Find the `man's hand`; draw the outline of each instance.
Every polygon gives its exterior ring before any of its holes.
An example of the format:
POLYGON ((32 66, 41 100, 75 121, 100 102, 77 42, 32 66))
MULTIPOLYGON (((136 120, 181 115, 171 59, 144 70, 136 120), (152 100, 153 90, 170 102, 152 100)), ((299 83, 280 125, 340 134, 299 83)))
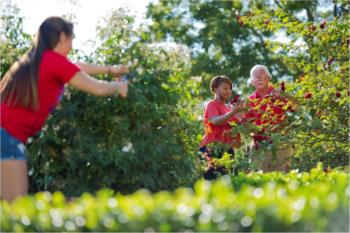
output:
POLYGON ((276 98, 280 98, 281 96, 282 91, 279 89, 274 89, 271 94, 272 94, 272 96, 276 98))

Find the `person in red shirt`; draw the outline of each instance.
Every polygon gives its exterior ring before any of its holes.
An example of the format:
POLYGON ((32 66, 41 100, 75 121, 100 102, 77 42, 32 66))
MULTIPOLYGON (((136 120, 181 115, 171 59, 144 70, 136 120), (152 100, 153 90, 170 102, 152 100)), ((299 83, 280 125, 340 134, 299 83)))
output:
POLYGON ((119 95, 126 98, 128 88, 127 84, 119 80, 120 75, 128 72, 128 67, 123 65, 116 67, 80 63, 74 64, 66 57, 72 48, 73 32, 73 24, 60 17, 49 17, 40 25, 36 39, 31 49, 12 65, 2 79, 0 85, 1 105, 0 109, 1 141, 0 179, 1 185, 0 198, 10 201, 19 196, 27 194, 28 187, 27 166, 25 151, 25 144, 28 138, 36 134, 42 127, 49 115, 55 108, 59 102, 64 89, 64 85, 68 84, 87 93, 98 96, 119 95), (89 75, 108 73, 118 76, 115 81, 108 82, 95 79, 89 75))
MULTIPOLYGON (((285 92, 281 95, 281 90, 273 88, 270 84, 271 75, 266 67, 261 65, 255 65, 250 71, 252 85, 255 87, 255 91, 249 98, 249 110, 245 116, 245 120, 248 120, 258 126, 261 126, 261 131, 252 135, 254 144, 250 148, 251 151, 259 151, 259 146, 263 143, 272 143, 270 136, 270 133, 279 131, 284 126, 286 118, 286 111, 295 111, 296 107, 298 103, 296 99, 285 92)), ((258 160, 262 158, 252 158, 257 163, 259 168, 265 172, 277 170, 280 171, 286 171, 290 166, 290 158, 293 152, 292 147, 287 143, 284 145, 280 145, 280 147, 276 153, 277 160, 272 162, 272 155, 269 151, 265 151, 265 158, 261 161, 258 160)), ((260 153, 254 153, 257 155, 260 153)))
POLYGON ((221 76, 216 76, 211 80, 210 87, 211 91, 215 94, 214 99, 210 100, 206 105, 204 111, 204 118, 203 122, 204 124, 205 134, 200 144, 200 150, 202 158, 206 159, 208 163, 208 169, 204 175, 205 178, 211 178, 214 170, 215 170, 211 161, 210 149, 207 148, 207 145, 213 142, 217 142, 231 145, 231 149, 227 152, 234 154, 234 148, 240 145, 239 135, 236 137, 231 137, 230 131, 231 129, 229 122, 239 122, 240 120, 238 114, 242 111, 244 107, 244 103, 240 102, 234 107, 226 103, 229 99, 232 93, 232 83, 230 79, 226 76, 220 75, 221 76))

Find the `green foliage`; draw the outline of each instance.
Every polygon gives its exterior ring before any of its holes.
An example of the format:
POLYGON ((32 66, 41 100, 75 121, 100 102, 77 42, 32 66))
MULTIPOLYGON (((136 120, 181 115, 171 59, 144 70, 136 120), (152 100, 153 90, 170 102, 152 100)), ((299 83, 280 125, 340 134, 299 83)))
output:
MULTIPOLYGON (((193 109, 198 103, 192 96, 198 90, 198 80, 188 78, 188 59, 180 47, 170 48, 153 46, 137 42, 141 32, 131 27, 132 19, 122 11, 110 15, 110 27, 99 27, 100 35, 103 42, 99 49, 92 55, 82 55, 81 51, 76 50, 71 55, 78 60, 94 63, 115 64, 137 61, 138 65, 131 70, 137 75, 129 86, 129 95, 125 100, 117 97, 101 98, 93 97, 72 88, 67 88, 61 104, 38 135, 30 139, 28 147, 29 155, 28 161, 31 192, 46 190, 60 190, 67 195, 72 196, 106 187, 126 193, 142 188, 156 191, 162 189, 173 189, 179 186, 192 184, 199 174, 194 162, 198 141, 193 135, 199 130, 197 116, 193 109)), ((18 16, 2 16, 7 20, 4 41, 1 45, 2 57, 1 75, 5 73, 11 64, 28 48, 29 36, 22 31, 22 18, 18 16)), ((99 76, 100 79, 111 80, 111 77, 99 76)))
POLYGON ((18 199, 10 204, 2 200, 1 217, 1 230, 6 231, 14 231, 18 232, 29 231, 79 231, 84 232, 97 231, 101 232, 106 231, 135 232, 152 231, 163 232, 194 231, 217 232, 225 231, 236 232, 305 232, 349 232, 349 174, 337 171, 324 173, 321 166, 308 173, 291 172, 287 174, 276 173, 262 174, 240 175, 233 177, 225 176, 214 182, 201 180, 196 183, 193 189, 185 188, 179 188, 172 192, 163 191, 152 194, 146 190, 140 190, 130 195, 119 195, 108 189, 100 190, 95 196, 85 193, 80 197, 73 200, 67 200, 61 192, 52 193, 44 192, 18 199))
MULTIPOLYGON (((320 161, 333 167, 346 166, 349 162, 349 148, 348 144, 349 126, 349 100, 348 96, 349 70, 349 41, 348 34, 349 6, 346 1, 310 1, 308 5, 298 1, 286 1, 282 0, 270 1, 214 1, 206 0, 201 2, 163 1, 150 5, 148 9, 148 18, 153 20, 150 29, 150 35, 147 41, 160 41, 165 39, 188 45, 192 52, 192 67, 191 74, 203 76, 203 86, 200 90, 201 98, 209 95, 209 81, 212 76, 223 73, 231 77, 234 81, 234 91, 246 96, 253 91, 247 87, 246 79, 252 66, 258 63, 266 65, 272 73, 274 83, 280 79, 287 80, 287 91, 296 97, 300 103, 297 113, 289 113, 289 125, 283 131, 271 133, 275 144, 266 144, 264 148, 268 151, 278 147, 278 142, 287 142, 296 146, 296 155, 293 162, 293 166, 302 170, 308 170, 320 161), (304 95, 309 92, 313 94, 313 98, 304 100, 304 95)), ((258 129, 252 129, 246 124, 241 127, 241 131, 245 131, 245 145, 241 148, 239 153, 245 153, 246 145, 250 144, 250 134, 258 129)))
MULTIPOLYGON (((110 18, 110 25, 101 29, 102 44, 95 54, 87 59, 107 64, 119 64, 130 60, 139 63, 131 70, 136 76, 130 81, 128 97, 124 100, 117 97, 103 98, 94 97, 73 89, 67 89, 61 105, 48 121, 44 129, 33 141, 29 147, 30 154, 31 180, 32 193, 41 190, 61 190, 67 195, 78 195, 85 191, 93 192, 98 189, 106 187, 125 193, 132 192, 140 188, 146 188, 152 191, 163 189, 171 190, 179 186, 191 185, 199 175, 194 160, 198 142, 192 135, 199 129, 193 122, 197 116, 192 112, 197 103, 191 96, 192 90, 196 90, 198 85, 196 80, 188 78, 188 62, 180 48, 171 48, 148 45, 132 40, 140 34, 129 26, 130 18, 121 12, 115 12, 110 18)), ((108 80, 112 77, 99 77, 108 80)))
POLYGON ((1 60, 0 63, 0 77, 2 78, 7 71, 9 69, 13 62, 20 58, 25 51, 27 51, 30 45, 30 39, 31 41, 30 35, 24 33, 23 28, 23 19, 17 15, 19 11, 17 8, 10 5, 6 9, 6 13, 2 13, 0 17, 1 26, 0 47, 1 60))
POLYGON ((168 40, 187 45, 191 49, 192 59, 192 66, 191 75, 198 75, 203 77, 203 88, 201 88, 202 97, 211 95, 208 87, 211 78, 215 75, 224 74, 230 77, 234 82, 234 89, 245 92, 250 91, 247 85, 247 78, 249 78, 249 71, 256 64, 265 64, 279 75, 289 72, 273 53, 269 53, 264 46, 264 37, 271 35, 271 33, 259 34, 254 27, 248 27, 242 23, 239 16, 248 12, 253 1, 221 1, 205 0, 200 2, 194 1, 160 1, 149 6, 147 14, 148 18, 153 19, 150 28, 150 40, 157 41, 168 40))
MULTIPOLYGON (((348 164, 349 106, 349 60, 348 15, 344 1, 334 3, 337 10, 333 15, 331 11, 323 13, 311 12, 318 4, 301 4, 296 1, 274 1, 272 6, 269 1, 204 1, 198 2, 163 1, 149 6, 148 17, 154 20, 149 28, 132 29, 133 18, 122 10, 113 13, 107 17, 106 25, 98 28, 102 44, 93 54, 83 56, 81 51, 74 51, 73 57, 85 62, 109 64, 113 65, 130 61, 138 63, 131 69, 136 75, 131 84, 128 98, 122 100, 117 97, 96 98, 70 88, 66 90, 62 103, 39 135, 33 138, 29 146, 29 172, 32 192, 43 190, 60 190, 67 195, 75 195, 107 187, 127 194, 143 187, 155 192, 161 189, 173 189, 179 186, 192 184, 199 174, 194 160, 201 130, 198 119, 199 101, 209 95, 208 80, 214 75, 221 73, 237 78, 242 78, 240 88, 246 96, 248 88, 244 85, 250 69, 255 63, 263 63, 271 70, 275 80, 279 77, 289 78, 296 83, 286 82, 287 91, 297 97, 300 103, 298 111, 289 114, 287 127, 281 132, 272 135, 274 142, 285 140, 293 142, 297 149, 293 167, 309 171, 320 159, 327 166, 344 166, 348 164), (289 43, 267 39, 280 33, 287 35, 289 43), (305 9, 309 18, 302 21, 294 15, 305 9), (157 43, 165 39, 183 44, 157 43), (304 98, 305 93, 312 93, 312 98, 304 98), (188 78, 198 74, 204 79, 188 78)), ((1 16, 5 22, 1 39, 1 77, 9 67, 30 45, 30 36, 22 31, 22 18, 9 12, 1 16)), ((240 133, 246 144, 236 151, 235 160, 225 158, 217 163, 242 169, 249 168, 244 151, 249 142, 251 132, 259 129, 245 126, 234 127, 234 133, 240 133)), ((100 79, 111 80, 112 77, 99 76, 100 79)), ((268 151, 275 145, 267 145, 268 151)))
POLYGON ((330 16, 314 23, 300 21, 278 7, 270 11, 258 9, 252 9, 252 14, 241 17, 244 23, 261 31, 285 32, 290 37, 290 42, 274 41, 270 40, 266 41, 266 48, 278 55, 285 65, 292 73, 295 83, 287 83, 287 92, 293 93, 299 102, 298 112, 288 114, 289 125, 275 136, 294 144, 297 148, 294 166, 303 170, 311 169, 318 161, 322 161, 327 165, 334 167, 349 165, 349 148, 348 141, 349 129, 348 125, 349 119, 349 96, 348 92, 349 76, 349 41, 348 34, 349 28, 348 21, 350 15, 346 14, 336 17, 330 16), (265 19, 269 19, 268 24, 265 19))
MULTIPOLYGON (((251 170, 252 166, 249 162, 249 157, 241 150, 234 150, 234 155, 232 155, 232 148, 230 144, 223 143, 217 142, 213 142, 205 146, 209 153, 211 158, 210 161, 210 166, 213 166, 215 168, 220 168, 224 170, 227 174, 236 171, 246 172, 251 170)), ((208 161, 204 157, 200 168, 204 171, 208 169, 208 161)), ((218 172, 219 177, 222 174, 218 172)), ((203 156, 203 154, 200 155, 203 156)))

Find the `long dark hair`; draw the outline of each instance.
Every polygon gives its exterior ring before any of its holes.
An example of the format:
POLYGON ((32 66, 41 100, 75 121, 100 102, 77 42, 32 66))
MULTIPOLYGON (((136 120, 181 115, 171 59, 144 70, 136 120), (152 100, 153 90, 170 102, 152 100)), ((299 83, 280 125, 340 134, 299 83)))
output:
POLYGON ((43 52, 47 50, 52 49, 58 44, 61 32, 64 32, 66 36, 73 36, 73 24, 60 17, 48 17, 40 26, 37 35, 32 47, 17 61, 16 61, 6 73, 0 83, 0 96, 1 103, 4 103, 9 106, 15 107, 19 106, 36 111, 39 110, 38 83, 39 77, 39 69, 43 52))

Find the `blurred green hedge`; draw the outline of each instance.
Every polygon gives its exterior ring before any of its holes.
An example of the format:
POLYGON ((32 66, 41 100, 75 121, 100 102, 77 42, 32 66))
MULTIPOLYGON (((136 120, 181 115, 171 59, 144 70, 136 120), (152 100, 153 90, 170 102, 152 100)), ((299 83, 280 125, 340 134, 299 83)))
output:
POLYGON ((309 231, 324 231, 349 232, 349 174, 337 171, 325 173, 320 167, 308 173, 298 173, 294 171, 284 175, 280 173, 258 174, 247 175, 241 174, 235 177, 225 176, 214 182, 201 180, 196 183, 193 189, 187 188, 179 188, 172 192, 162 191, 153 194, 146 190, 140 190, 130 195, 115 194, 110 190, 101 190, 94 196, 87 193, 74 200, 67 201, 62 193, 58 192, 52 194, 48 192, 37 193, 36 195, 19 198, 12 203, 2 202, 1 213, 1 231, 135 231, 160 231, 164 232, 187 231, 244 231, 253 232, 292 231, 296 232, 309 231))

